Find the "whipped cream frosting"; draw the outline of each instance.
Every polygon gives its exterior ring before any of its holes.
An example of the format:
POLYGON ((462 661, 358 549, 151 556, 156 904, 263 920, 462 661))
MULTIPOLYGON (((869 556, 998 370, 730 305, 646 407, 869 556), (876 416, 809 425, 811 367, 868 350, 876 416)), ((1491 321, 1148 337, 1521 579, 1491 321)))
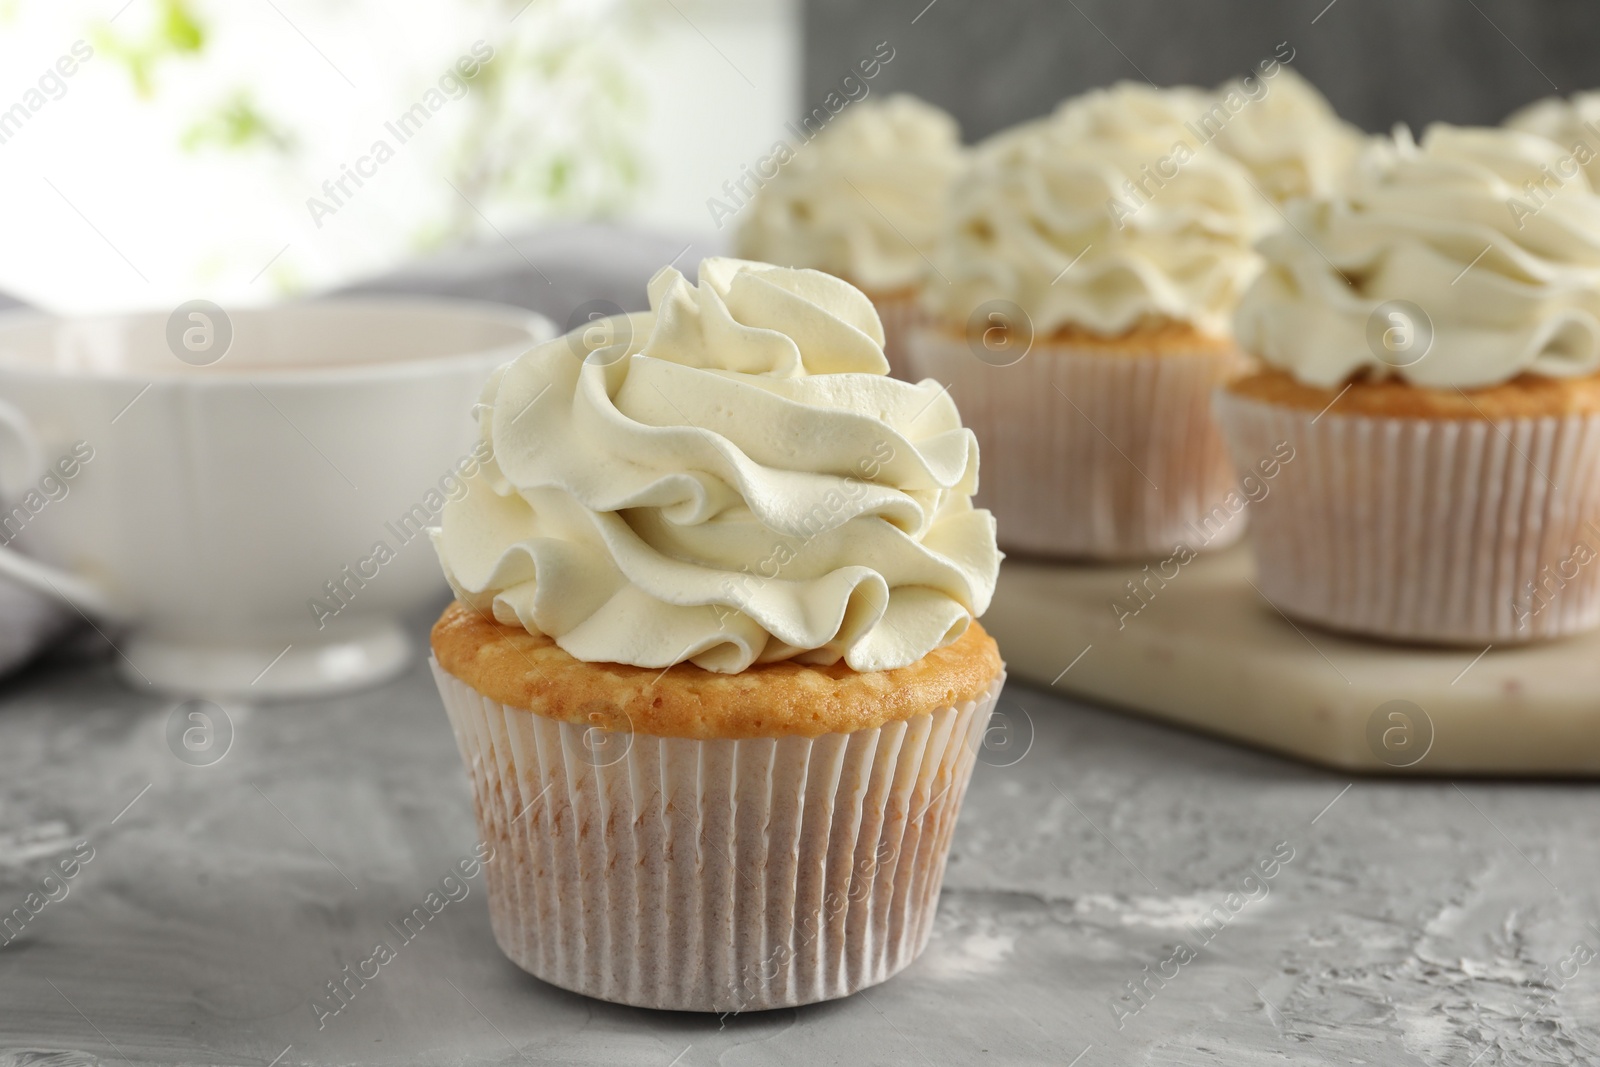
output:
POLYGON ((1281 203, 1294 198, 1335 195, 1349 179, 1368 138, 1360 129, 1338 117, 1324 95, 1288 65, 1280 65, 1270 77, 1225 83, 1217 91, 1218 97, 1234 106, 1226 109, 1227 121, 1219 124, 1215 145, 1247 165, 1261 190, 1281 203))
POLYGON ((883 101, 869 100, 852 104, 810 142, 796 147, 792 158, 756 194, 738 233, 737 248, 741 256, 770 263, 825 270, 877 294, 917 285, 929 267, 927 261, 942 222, 948 188, 964 164, 957 122, 943 111, 908 95, 896 93, 883 101))
POLYGON ((1535 102, 1510 115, 1504 123, 1507 127, 1543 136, 1556 142, 1569 152, 1575 163, 1583 168, 1592 186, 1600 190, 1600 90, 1573 94, 1570 98, 1550 97, 1535 102))
POLYGON ((1000 564, 992 515, 971 505, 978 478, 977 445, 946 392, 933 381, 915 385, 887 377, 881 324, 868 298, 844 281, 820 272, 724 259, 702 261, 696 286, 669 266, 648 284, 651 311, 604 321, 538 347, 493 374, 476 413, 494 455, 458 501, 448 504, 432 537, 457 598, 505 623, 548 635, 576 659, 659 667, 685 661, 722 673, 785 659, 871 671, 905 666, 959 637, 988 606, 1000 564))
POLYGON ((948 323, 962 325, 979 305, 998 298, 1020 305, 1040 336, 1069 326, 1114 337, 1152 320, 1186 323, 1206 333, 1225 337, 1236 302, 1260 267, 1253 243, 1277 217, 1242 163, 1199 137, 1189 128, 1213 106, 1213 95, 1191 88, 1156 89, 1142 84, 1122 83, 1066 101, 1052 116, 1005 131, 975 148, 973 163, 952 194, 951 218, 937 260, 939 272, 923 290, 929 308, 948 323))
POLYGON ((1600 200, 1580 171, 1532 196, 1526 190, 1567 153, 1558 144, 1538 136, 1504 129, 1460 128, 1441 124, 1429 127, 1419 147, 1403 129, 1367 150, 1345 195, 1291 203, 1285 210, 1291 226, 1260 242, 1269 265, 1239 306, 1236 326, 1241 346, 1308 384, 1334 388, 1360 371, 1377 378, 1396 375, 1418 386, 1467 388, 1497 384, 1524 372, 1550 377, 1575 377, 1600 371, 1600 200), (1433 344, 1416 362, 1381 358, 1369 337, 1369 322, 1382 304, 1399 299, 1420 306, 1431 324, 1433 344))

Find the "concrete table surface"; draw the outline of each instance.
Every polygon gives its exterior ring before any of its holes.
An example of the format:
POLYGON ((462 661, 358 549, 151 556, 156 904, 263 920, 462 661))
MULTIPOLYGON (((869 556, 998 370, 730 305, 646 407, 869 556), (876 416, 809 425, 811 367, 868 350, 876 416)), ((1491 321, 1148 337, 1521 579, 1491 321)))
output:
POLYGON ((224 708, 233 737, 219 720, 197 735, 172 700, 127 690, 105 662, 38 668, 0 684, 0 917, 24 909, 0 944, 0 1064, 618 1064, 651 1067, 763 1064, 1275 1064, 1492 1065, 1600 1062, 1599 789, 1584 783, 1352 779, 1014 684, 962 812, 932 941, 925 955, 897 979, 841 1002, 723 1019, 616 1007, 567 993, 522 974, 501 956, 491 938, 481 877, 404 943, 389 927, 420 904, 476 842, 466 777, 424 664, 383 688, 323 702, 224 708), (379 940, 396 946, 396 956, 334 1016, 314 1009, 344 965, 368 957, 379 940))

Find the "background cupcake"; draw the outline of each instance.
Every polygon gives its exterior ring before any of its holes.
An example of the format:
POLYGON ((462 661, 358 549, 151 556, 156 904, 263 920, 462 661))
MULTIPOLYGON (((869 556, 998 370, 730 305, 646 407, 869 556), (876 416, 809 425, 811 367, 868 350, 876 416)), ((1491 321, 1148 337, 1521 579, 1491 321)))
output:
POLYGON ((1245 367, 1229 335, 1231 312, 1260 265, 1252 244, 1276 216, 1242 164, 1205 139, 1204 120, 1218 101, 1211 93, 1125 83, 1066 102, 1053 116, 1000 134, 975 149, 973 164, 953 193, 950 222, 924 296, 932 321, 913 334, 912 371, 948 383, 982 444, 986 474, 982 500, 996 513, 1007 548, 1091 558, 1137 558, 1169 554, 1175 546, 1218 547, 1238 537, 1243 515, 1228 505, 1236 478, 1208 413, 1210 390, 1245 367))
POLYGON ((1581 171, 1548 186, 1538 208, 1524 198, 1568 154, 1559 144, 1523 132, 1430 127, 1420 147, 1403 134, 1369 152, 1344 196, 1289 205, 1291 227, 1261 242, 1269 264, 1238 310, 1239 340, 1269 368, 1227 387, 1217 401, 1235 459, 1245 468, 1289 446, 1293 453, 1269 496, 1253 508, 1260 591, 1290 615, 1361 633, 1424 641, 1507 642, 1574 632, 1600 624, 1600 551, 1600 336, 1600 200, 1581 171))
POLYGON ((894 94, 881 102, 870 99, 850 105, 813 140, 801 145, 772 179, 764 183, 745 214, 736 241, 740 256, 781 265, 822 270, 851 282, 871 298, 883 322, 891 374, 904 379, 903 339, 918 310, 916 290, 930 267, 929 257, 943 221, 947 192, 965 160, 957 124, 948 114, 907 94, 894 94))
POLYGON ((448 505, 434 541, 458 601, 434 630, 439 685, 473 781, 482 836, 511 858, 490 868, 491 914, 498 943, 517 964, 554 984, 606 999, 658 1008, 729 1011, 809 1003, 882 981, 918 955, 928 936, 950 836, 980 735, 1003 679, 998 650, 973 620, 986 609, 999 568, 991 515, 971 508, 978 450, 941 388, 886 378, 878 320, 864 295, 831 275, 727 260, 703 261, 698 288, 668 267, 650 283, 651 310, 547 343, 498 372, 485 391, 479 422, 495 456, 459 502, 448 505))

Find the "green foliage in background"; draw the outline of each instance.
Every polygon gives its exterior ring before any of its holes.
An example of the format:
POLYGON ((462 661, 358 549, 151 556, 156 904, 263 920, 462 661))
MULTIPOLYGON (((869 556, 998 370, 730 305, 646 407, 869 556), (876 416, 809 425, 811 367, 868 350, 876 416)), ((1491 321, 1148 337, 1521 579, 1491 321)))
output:
MULTIPOLYGON (((640 0, 621 0, 607 15, 611 35, 596 34, 593 20, 563 17, 557 0, 498 0, 497 5, 515 27, 527 19, 529 24, 497 45, 497 57, 473 83, 474 110, 452 161, 452 180, 470 199, 523 208, 541 215, 608 217, 623 211, 644 182, 643 157, 638 147, 647 103, 625 60, 629 49, 649 34, 652 16, 640 0)), ((474 227, 475 212, 458 198, 456 210, 436 238, 445 241, 474 227)))
POLYGON ((187 129, 181 139, 182 147, 190 151, 206 148, 240 151, 260 146, 283 155, 293 153, 298 143, 294 133, 262 110, 249 89, 238 89, 212 112, 202 116, 187 129))
POLYGON ((200 55, 206 45, 206 32, 191 3, 181 0, 160 0, 158 17, 153 27, 145 34, 137 38, 118 34, 109 24, 93 30, 93 44, 98 52, 122 64, 127 70, 140 97, 150 100, 156 93, 155 78, 158 66, 169 59, 200 55))
MULTIPOLYGON (((439 211, 419 210, 411 244, 420 249, 480 236, 489 228, 479 213, 510 218, 613 216, 629 206, 646 179, 640 143, 647 101, 627 61, 631 48, 648 37, 660 10, 643 0, 574 4, 556 0, 453 0, 457 5, 489 9, 506 32, 490 40, 496 55, 470 83, 468 95, 451 106, 467 111, 458 135, 437 164, 470 204, 441 181, 439 211)), ((286 181, 315 189, 324 175, 301 172, 294 159, 309 135, 315 115, 291 117, 273 113, 262 102, 260 87, 241 83, 219 100, 196 101, 177 143, 182 150, 240 156, 265 154, 284 165, 286 181)), ((215 22, 227 13, 223 0, 157 0, 157 16, 140 31, 121 31, 107 22, 90 31, 96 50, 122 66, 137 97, 153 102, 162 97, 162 74, 174 64, 215 62, 208 50, 215 22)), ((464 42, 451 41, 426 71, 446 69, 464 42)), ((411 100, 438 76, 430 73, 402 89, 411 100)), ((15 1, 0 0, 0 15, 15 1)))

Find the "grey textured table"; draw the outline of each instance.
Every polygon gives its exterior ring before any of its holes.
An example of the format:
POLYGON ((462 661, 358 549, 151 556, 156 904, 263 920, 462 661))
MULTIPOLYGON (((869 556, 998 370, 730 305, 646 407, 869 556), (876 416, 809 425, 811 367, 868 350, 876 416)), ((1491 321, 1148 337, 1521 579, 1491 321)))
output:
POLYGON ((321 1029, 311 1004, 345 965, 364 958, 475 844, 468 786, 431 682, 421 664, 387 687, 327 702, 230 709, 235 736, 221 761, 196 767, 176 759, 166 737, 173 702, 121 688, 108 662, 39 668, 0 686, 0 910, 48 899, 0 952, 0 1064, 641 1064, 645 1065, 1050 1063, 1479 1065, 1600 1062, 1600 928, 1596 908, 1598 797, 1593 785, 1354 781, 1019 686, 1007 695, 1013 746, 985 753, 960 821, 934 936, 926 955, 893 982, 838 1003, 725 1019, 620 1008, 571 995, 520 973, 499 954, 489 932, 481 875, 466 898, 448 905, 321 1029), (45 879, 75 848, 88 858, 70 880, 45 879))

